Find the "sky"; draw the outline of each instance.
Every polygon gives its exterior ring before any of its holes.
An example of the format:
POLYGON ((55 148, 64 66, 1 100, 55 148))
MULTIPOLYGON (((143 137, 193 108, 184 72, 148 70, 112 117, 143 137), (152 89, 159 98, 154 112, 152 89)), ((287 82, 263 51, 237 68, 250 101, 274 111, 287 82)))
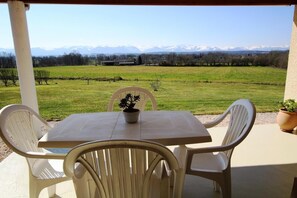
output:
MULTIPOLYGON (((141 49, 158 46, 185 45, 193 45, 215 47, 242 47, 265 46, 289 46, 291 34, 294 6, 225 6, 221 7, 203 6, 126 6, 54 5, 46 5, 30 4, 30 10, 26 12, 31 47, 39 47, 47 49, 75 46, 135 46, 141 49)), ((0 48, 13 48, 13 43, 8 8, 7 4, 0 4, 0 48)))

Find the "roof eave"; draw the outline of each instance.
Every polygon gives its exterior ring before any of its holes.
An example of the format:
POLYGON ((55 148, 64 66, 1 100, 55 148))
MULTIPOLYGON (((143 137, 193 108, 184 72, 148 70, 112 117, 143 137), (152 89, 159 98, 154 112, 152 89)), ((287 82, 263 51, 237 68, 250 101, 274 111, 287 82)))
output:
MULTIPOLYGON (((88 5, 152 5, 163 6, 161 5, 168 6, 254 6, 277 5, 293 5, 297 4, 297 0, 23 0, 24 3, 35 4, 74 4, 83 5, 81 4, 88 5)), ((8 1, 6 0, 0 0, 0 2, 5 3, 8 1)))

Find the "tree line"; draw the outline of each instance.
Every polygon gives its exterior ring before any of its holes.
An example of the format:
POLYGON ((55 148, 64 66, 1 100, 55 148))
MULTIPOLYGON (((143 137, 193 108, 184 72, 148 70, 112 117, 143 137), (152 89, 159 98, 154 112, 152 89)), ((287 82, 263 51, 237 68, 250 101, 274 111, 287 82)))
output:
MULTIPOLYGON (((18 77, 18 73, 16 68, 0 68, 0 79, 1 81, 6 87, 10 85, 10 84, 16 86, 17 86, 18 77)), ((50 78, 50 72, 45 70, 41 70, 37 69, 39 70, 34 70, 34 78, 37 84, 42 85, 43 83, 48 84, 48 82, 50 78)))
MULTIPOLYGON (((134 62, 135 65, 156 66, 265 66, 281 68, 287 68, 288 60, 288 51, 272 51, 270 52, 219 52, 197 53, 166 53, 158 54, 154 53, 150 54, 117 54, 109 55, 103 54, 89 55, 85 55, 75 52, 58 56, 33 56, 32 59, 34 67, 63 66, 78 65, 101 65, 105 62, 134 62)), ((0 68, 16 68, 16 63, 15 56, 11 54, 2 54, 0 56, 0 68)))

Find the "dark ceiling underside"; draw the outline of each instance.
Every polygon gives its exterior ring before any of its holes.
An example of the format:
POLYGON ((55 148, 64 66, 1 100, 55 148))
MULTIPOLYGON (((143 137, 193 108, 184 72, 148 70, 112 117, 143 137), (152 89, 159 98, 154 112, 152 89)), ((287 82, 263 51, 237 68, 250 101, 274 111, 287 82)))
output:
MULTIPOLYGON (((297 0, 24 0, 23 2, 27 3, 38 4, 69 4, 104 5, 178 5, 182 6, 183 5, 212 6, 222 6, 227 5, 225 6, 231 5, 238 6, 243 5, 241 6, 248 5, 292 5, 297 4, 297 0)), ((7 0, 0 0, 0 2, 7 2, 7 0)))

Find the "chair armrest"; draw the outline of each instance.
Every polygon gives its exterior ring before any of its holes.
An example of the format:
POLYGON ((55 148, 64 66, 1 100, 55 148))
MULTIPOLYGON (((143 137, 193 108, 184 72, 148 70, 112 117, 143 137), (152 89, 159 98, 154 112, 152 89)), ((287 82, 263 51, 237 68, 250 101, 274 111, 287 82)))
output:
POLYGON ((224 120, 224 118, 228 115, 229 111, 225 111, 225 112, 217 117, 212 121, 204 123, 203 124, 206 128, 210 128, 215 126, 224 120))
MULTIPOLYGON (((227 145, 229 146, 215 146, 206 148, 202 148, 194 149, 188 148, 187 156, 186 169, 186 173, 189 173, 193 171, 191 168, 194 154, 205 153, 221 152, 224 151, 228 150, 233 146, 227 145)), ((222 156, 226 156, 226 159, 224 165, 226 169, 229 163, 230 163, 230 159, 225 155, 222 156)))
POLYGON ((201 148, 187 148, 187 152, 188 156, 191 155, 200 153, 204 153, 219 152, 228 150, 233 147, 229 145, 219 145, 221 146, 216 146, 201 148))
POLYGON ((24 157, 32 158, 36 158, 51 159, 64 159, 66 155, 66 154, 49 153, 36 152, 26 152, 25 154, 27 155, 24 157))

